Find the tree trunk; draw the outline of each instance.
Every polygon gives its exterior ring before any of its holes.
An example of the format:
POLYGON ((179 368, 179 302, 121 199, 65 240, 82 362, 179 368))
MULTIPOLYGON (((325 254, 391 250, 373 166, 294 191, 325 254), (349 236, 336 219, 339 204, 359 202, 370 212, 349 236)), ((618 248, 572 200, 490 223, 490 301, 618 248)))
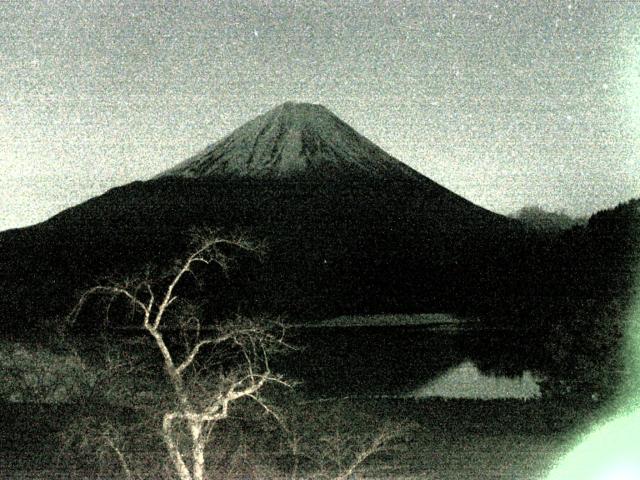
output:
POLYGON ((205 437, 202 436, 203 421, 198 419, 190 421, 190 427, 192 439, 193 467, 193 480, 204 480, 205 470, 205 460, 204 456, 205 442, 205 437))
POLYGON ((171 458, 174 464, 175 468, 180 480, 193 480, 192 476, 182 457, 182 456, 173 438, 172 423, 175 417, 175 413, 171 412, 164 415, 163 422, 163 437, 171 458))

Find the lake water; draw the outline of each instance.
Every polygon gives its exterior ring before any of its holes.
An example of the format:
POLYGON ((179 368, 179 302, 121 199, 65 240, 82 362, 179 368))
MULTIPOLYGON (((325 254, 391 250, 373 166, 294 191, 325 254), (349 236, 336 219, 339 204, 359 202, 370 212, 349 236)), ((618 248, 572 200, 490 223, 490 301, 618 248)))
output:
POLYGON ((476 324, 462 324, 458 322, 433 323, 406 325, 376 325, 305 327, 293 329, 288 340, 301 349, 276 363, 276 367, 288 376, 302 381, 302 388, 309 393, 318 396, 393 396, 497 399, 502 398, 534 398, 540 395, 538 380, 527 366, 532 357, 526 336, 520 332, 482 329, 476 324))

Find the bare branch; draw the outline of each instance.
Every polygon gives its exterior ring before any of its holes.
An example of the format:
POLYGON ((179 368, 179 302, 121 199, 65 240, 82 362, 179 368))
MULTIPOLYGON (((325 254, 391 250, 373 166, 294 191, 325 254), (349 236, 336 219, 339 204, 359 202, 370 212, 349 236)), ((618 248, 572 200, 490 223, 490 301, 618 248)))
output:
POLYGON ((115 454, 122 469, 124 470, 127 480, 132 480, 133 476, 131 470, 127 461, 122 451, 111 436, 109 431, 104 433, 104 440, 108 447, 112 449, 115 454))
POLYGON ((209 340, 203 340, 196 344, 195 346, 181 364, 176 368, 176 373, 180 374, 193 362, 200 350, 203 346, 218 343, 216 340, 207 339, 209 340))
POLYGON ((373 438, 373 439, 358 452, 352 462, 335 477, 335 480, 347 480, 352 476, 356 469, 360 467, 367 459, 373 455, 381 452, 390 442, 399 437, 406 431, 405 425, 393 425, 387 424, 373 438))
POLYGON ((69 315, 69 320, 75 320, 89 298, 95 295, 105 295, 115 297, 121 295, 127 298, 132 304, 134 306, 141 309, 145 314, 145 316, 149 314, 150 310, 145 304, 132 294, 125 288, 114 286, 95 286, 84 292, 79 301, 69 315))

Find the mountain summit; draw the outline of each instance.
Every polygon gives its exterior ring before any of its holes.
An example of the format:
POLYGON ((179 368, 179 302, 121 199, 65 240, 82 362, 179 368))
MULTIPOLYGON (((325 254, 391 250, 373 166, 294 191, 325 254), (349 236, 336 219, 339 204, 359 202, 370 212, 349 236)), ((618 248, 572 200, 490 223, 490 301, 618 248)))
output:
POLYGON ((419 178, 421 175, 388 154, 361 135, 323 106, 314 104, 286 102, 246 123, 218 142, 211 145, 201 152, 158 176, 177 176, 191 178, 214 176, 237 176, 259 178, 280 178, 300 176, 332 177, 339 174, 380 178, 397 177, 419 178))

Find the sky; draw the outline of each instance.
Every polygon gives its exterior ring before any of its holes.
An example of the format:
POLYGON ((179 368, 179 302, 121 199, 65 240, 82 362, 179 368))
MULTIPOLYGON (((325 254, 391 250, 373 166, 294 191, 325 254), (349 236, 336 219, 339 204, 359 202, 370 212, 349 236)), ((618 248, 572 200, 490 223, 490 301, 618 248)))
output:
POLYGON ((43 1, 3 0, 0 7, 0 230, 36 223, 115 186, 150 177, 187 158, 259 114, 285 101, 319 102, 392 155, 437 182, 481 206, 500 213, 510 213, 527 204, 583 216, 640 195, 640 2, 599 0, 591 2, 433 1, 243 1, 43 1))

